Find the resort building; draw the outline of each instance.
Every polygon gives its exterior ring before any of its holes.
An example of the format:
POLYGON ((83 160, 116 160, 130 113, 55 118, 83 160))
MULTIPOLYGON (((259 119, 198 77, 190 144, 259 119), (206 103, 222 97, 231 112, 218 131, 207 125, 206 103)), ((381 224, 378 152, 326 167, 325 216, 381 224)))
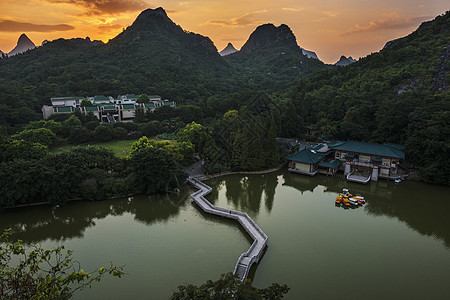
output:
POLYGON ((339 170, 343 172, 347 180, 362 183, 366 183, 370 181, 378 181, 378 178, 395 179, 400 177, 398 173, 400 160, 404 159, 405 155, 403 151, 403 146, 389 143, 379 144, 352 141, 340 142, 319 144, 311 148, 304 149, 290 156, 285 157, 288 161, 288 170, 292 172, 314 176, 317 173, 329 174, 333 175, 339 170))
POLYGON ((51 98, 51 106, 46 105, 42 106, 43 118, 48 119, 51 115, 59 113, 70 113, 79 112, 82 114, 92 114, 98 118, 101 122, 108 123, 132 121, 135 117, 136 111, 140 109, 144 110, 145 112, 152 111, 163 106, 177 107, 175 101, 164 100, 159 96, 149 96, 151 102, 145 103, 137 103, 137 98, 140 96, 133 94, 129 94, 125 95, 119 95, 116 99, 110 96, 77 97, 63 97, 51 98), (86 99, 91 102, 91 106, 81 106, 82 99, 86 99))

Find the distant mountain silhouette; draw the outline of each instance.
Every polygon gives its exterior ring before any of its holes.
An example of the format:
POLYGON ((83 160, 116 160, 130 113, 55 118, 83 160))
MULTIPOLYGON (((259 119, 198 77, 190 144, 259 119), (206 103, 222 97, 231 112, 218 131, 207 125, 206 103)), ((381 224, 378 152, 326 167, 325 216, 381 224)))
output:
POLYGON ((23 53, 36 47, 34 43, 25 35, 27 34, 22 34, 19 38, 16 46, 13 50, 8 53, 8 56, 13 56, 17 54, 23 53))
MULTIPOLYGON (((237 68, 248 70, 255 74, 264 74, 262 86, 266 87, 281 84, 280 79, 287 80, 291 80, 310 73, 319 68, 327 67, 317 59, 308 59, 308 56, 304 54, 304 50, 297 44, 296 38, 292 31, 287 25, 283 24, 278 27, 272 24, 265 24, 257 27, 240 50, 240 51, 224 57, 227 60, 237 68)), ((309 56, 316 55, 312 52, 307 52, 309 56)))
POLYGON ((311 51, 301 48, 302 50, 302 54, 306 55, 308 58, 312 58, 315 59, 320 60, 315 52, 311 51))
POLYGON ((358 61, 354 59, 350 56, 348 58, 344 56, 341 56, 341 57, 338 62, 337 62, 333 65, 340 66, 346 66, 352 63, 358 61))
POLYGON ((218 53, 222 56, 224 56, 237 52, 238 50, 231 44, 233 43, 228 43, 228 45, 221 51, 218 53))

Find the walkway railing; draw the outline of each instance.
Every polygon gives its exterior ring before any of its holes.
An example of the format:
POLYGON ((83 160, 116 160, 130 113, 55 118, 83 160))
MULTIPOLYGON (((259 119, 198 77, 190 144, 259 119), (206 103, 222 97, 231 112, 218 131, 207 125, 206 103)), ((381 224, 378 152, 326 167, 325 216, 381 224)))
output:
POLYGON ((194 192, 191 196, 197 205, 201 207, 205 212, 232 219, 237 220, 250 236, 254 240, 250 248, 246 252, 241 254, 235 266, 234 273, 240 280, 246 279, 249 271, 253 263, 259 262, 264 249, 267 245, 268 237, 256 223, 245 213, 239 211, 227 209, 212 205, 204 196, 212 191, 211 187, 210 187, 199 180, 194 178, 189 178, 188 182, 200 190, 194 192))

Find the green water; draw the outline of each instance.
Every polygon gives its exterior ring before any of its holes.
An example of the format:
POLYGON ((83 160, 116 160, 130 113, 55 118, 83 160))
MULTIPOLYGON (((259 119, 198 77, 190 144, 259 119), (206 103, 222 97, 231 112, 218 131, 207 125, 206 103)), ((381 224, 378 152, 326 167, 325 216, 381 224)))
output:
MULTIPOLYGON (((274 282, 287 283, 291 288, 287 299, 450 299, 450 188, 409 181, 398 184, 385 181, 363 185, 348 183, 343 179, 323 176, 308 177, 281 171, 273 174, 248 176, 229 176, 207 182, 214 190, 207 198, 217 205, 247 212, 269 236, 269 245, 259 265, 251 270, 254 286, 265 287, 274 282), (334 199, 341 188, 349 188, 350 192, 365 195, 367 202, 366 206, 356 209, 346 209, 334 206, 334 199)), ((178 195, 151 197, 144 196, 98 202, 73 202, 64 207, 53 210, 47 207, 38 207, 0 212, 0 229, 12 227, 16 237, 28 242, 40 242, 46 248, 62 243, 74 250, 76 259, 88 270, 113 262, 118 265, 125 265, 127 275, 121 279, 109 278, 77 295, 76 299, 167 299, 179 284, 196 283, 218 278, 221 273, 232 271, 239 255, 250 247, 250 241, 237 224, 227 220, 203 214, 190 201, 190 189, 186 188, 178 195)))

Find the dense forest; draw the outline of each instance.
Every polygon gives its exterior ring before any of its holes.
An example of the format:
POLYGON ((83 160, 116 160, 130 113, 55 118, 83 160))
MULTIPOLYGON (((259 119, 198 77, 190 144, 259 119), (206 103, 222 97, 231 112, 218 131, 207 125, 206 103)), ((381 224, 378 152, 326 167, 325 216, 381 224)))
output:
POLYGON ((244 169, 253 170, 272 166, 279 161, 280 155, 275 149, 275 137, 304 138, 306 124, 317 126, 318 132, 314 138, 402 143, 406 146, 407 160, 419 169, 424 180, 442 184, 450 184, 450 100, 448 67, 450 55, 450 13, 439 16, 433 21, 423 23, 415 32, 403 38, 387 43, 384 49, 346 67, 329 66, 303 55, 289 27, 284 25, 278 27, 268 24, 258 27, 240 52, 220 58, 214 45, 209 38, 185 31, 170 20, 162 9, 144 11, 130 27, 106 44, 93 43, 88 39, 56 40, 20 55, 0 60, 0 122, 6 135, 17 134, 16 139, 26 138, 33 134, 21 130, 38 130, 24 125, 41 118, 40 110, 43 104, 49 104, 50 97, 69 96, 117 95, 128 93, 159 94, 177 102, 178 109, 165 108, 151 114, 144 112, 138 121, 142 124, 135 128, 105 129, 86 120, 69 130, 58 132, 49 140, 67 139, 70 143, 87 142, 103 136, 101 129, 114 139, 135 131, 148 136, 164 127, 180 129, 194 121, 201 127, 188 139, 202 158, 212 162, 208 171, 213 172, 229 169, 244 169))

